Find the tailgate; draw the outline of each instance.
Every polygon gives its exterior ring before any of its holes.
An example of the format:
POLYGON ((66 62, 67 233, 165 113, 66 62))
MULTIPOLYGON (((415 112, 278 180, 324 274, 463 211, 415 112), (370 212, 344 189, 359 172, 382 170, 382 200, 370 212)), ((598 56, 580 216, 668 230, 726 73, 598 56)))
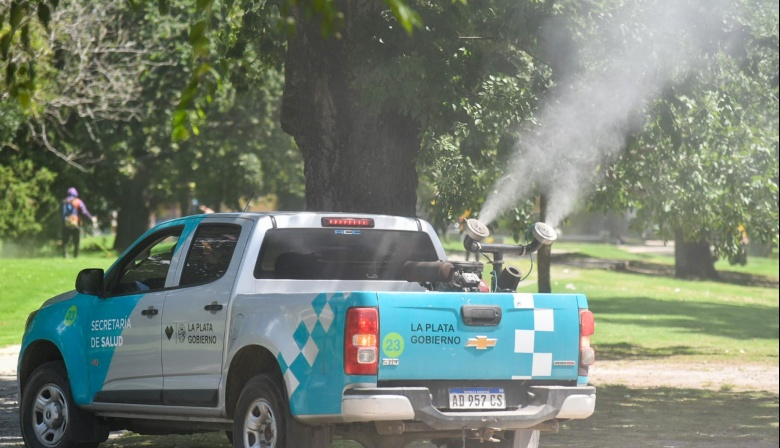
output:
POLYGON ((514 379, 577 380, 579 348, 579 308, 587 308, 586 296, 564 294, 456 293, 378 293, 380 328, 379 380, 501 380, 514 379))

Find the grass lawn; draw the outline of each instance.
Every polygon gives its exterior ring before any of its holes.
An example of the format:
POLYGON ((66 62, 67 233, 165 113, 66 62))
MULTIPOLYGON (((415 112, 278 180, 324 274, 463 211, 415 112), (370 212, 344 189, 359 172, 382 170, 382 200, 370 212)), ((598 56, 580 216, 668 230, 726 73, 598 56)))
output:
MULTIPOLYGON (((778 363, 778 289, 742 286, 719 282, 678 280, 673 278, 552 265, 553 292, 585 294, 596 316, 597 328, 593 341, 601 359, 662 358, 673 356, 713 357, 721 361, 725 360, 778 363)), ((114 259, 93 251, 77 259, 47 258, 15 259, 0 259, 0 346, 20 343, 26 316, 47 299, 57 294, 73 289, 76 275, 81 269, 89 267, 107 268, 114 259)), ((658 262, 672 257, 657 254, 633 253, 614 245, 564 243, 554 249, 577 252, 592 257, 658 262)), ((748 265, 739 268, 754 275, 778 274, 777 258, 752 258, 748 265)), ((536 276, 528 257, 507 261, 525 273, 531 270, 529 277, 520 284, 519 292, 536 292, 536 276)))
POLYGON ((81 269, 93 267, 107 269, 112 262, 111 258, 86 255, 77 259, 49 258, 0 258, 0 346, 14 345, 20 343, 28 314, 39 307, 44 301, 60 293, 74 289, 76 276, 81 269))

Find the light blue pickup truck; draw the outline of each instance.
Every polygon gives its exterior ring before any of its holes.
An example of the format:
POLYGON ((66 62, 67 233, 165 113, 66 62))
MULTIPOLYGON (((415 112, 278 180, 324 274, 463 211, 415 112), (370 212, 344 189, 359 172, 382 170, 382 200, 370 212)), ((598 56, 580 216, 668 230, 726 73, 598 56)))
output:
POLYGON ((400 448, 415 440, 428 440, 440 447, 528 448, 538 446, 540 432, 557 431, 560 421, 589 417, 595 409, 595 388, 586 384, 594 353, 589 342, 595 323, 584 295, 516 293, 520 272, 513 268, 502 269, 504 254, 527 254, 555 239, 555 231, 537 222, 528 246, 487 244, 487 228, 469 219, 465 247, 486 257, 495 274, 485 281, 481 262, 449 262, 433 227, 420 219, 375 215, 316 213, 235 213, 192 216, 164 222, 143 235, 106 271, 90 268, 79 273, 74 290, 50 299, 28 317, 18 365, 21 428, 26 445, 36 448, 96 447, 113 430, 126 429, 143 434, 194 433, 223 430, 236 448, 328 448, 335 438, 354 440, 369 448, 400 448))

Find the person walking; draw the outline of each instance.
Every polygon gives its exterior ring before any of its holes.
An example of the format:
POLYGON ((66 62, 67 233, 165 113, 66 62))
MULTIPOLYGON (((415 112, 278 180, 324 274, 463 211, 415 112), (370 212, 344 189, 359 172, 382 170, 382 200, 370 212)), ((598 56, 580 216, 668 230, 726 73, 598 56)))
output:
POLYGON ((88 210, 83 200, 78 197, 78 191, 72 187, 67 190, 67 195, 63 200, 61 204, 62 223, 62 235, 63 257, 68 258, 68 246, 72 239, 74 246, 74 258, 77 258, 79 254, 80 240, 81 217, 84 216, 88 218, 94 223, 96 219, 88 210))

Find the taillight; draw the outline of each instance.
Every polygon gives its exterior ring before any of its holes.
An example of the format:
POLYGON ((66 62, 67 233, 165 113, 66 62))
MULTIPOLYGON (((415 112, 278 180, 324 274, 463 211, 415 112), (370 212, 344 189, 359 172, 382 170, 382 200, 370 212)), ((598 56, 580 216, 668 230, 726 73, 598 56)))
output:
POLYGON ((590 345, 590 336, 594 334, 595 330, 595 320, 592 312, 586 309, 580 310, 580 352, 579 375, 583 376, 587 376, 588 372, 588 367, 595 362, 595 351, 590 345))
POLYGON ((359 307, 349 308, 346 318, 344 361, 345 373, 349 375, 376 375, 378 370, 378 337, 379 331, 378 312, 377 308, 359 307))
POLYGON ((595 330, 595 322, 594 317, 592 312, 586 309, 580 310, 580 336, 590 336, 594 334, 595 330))

